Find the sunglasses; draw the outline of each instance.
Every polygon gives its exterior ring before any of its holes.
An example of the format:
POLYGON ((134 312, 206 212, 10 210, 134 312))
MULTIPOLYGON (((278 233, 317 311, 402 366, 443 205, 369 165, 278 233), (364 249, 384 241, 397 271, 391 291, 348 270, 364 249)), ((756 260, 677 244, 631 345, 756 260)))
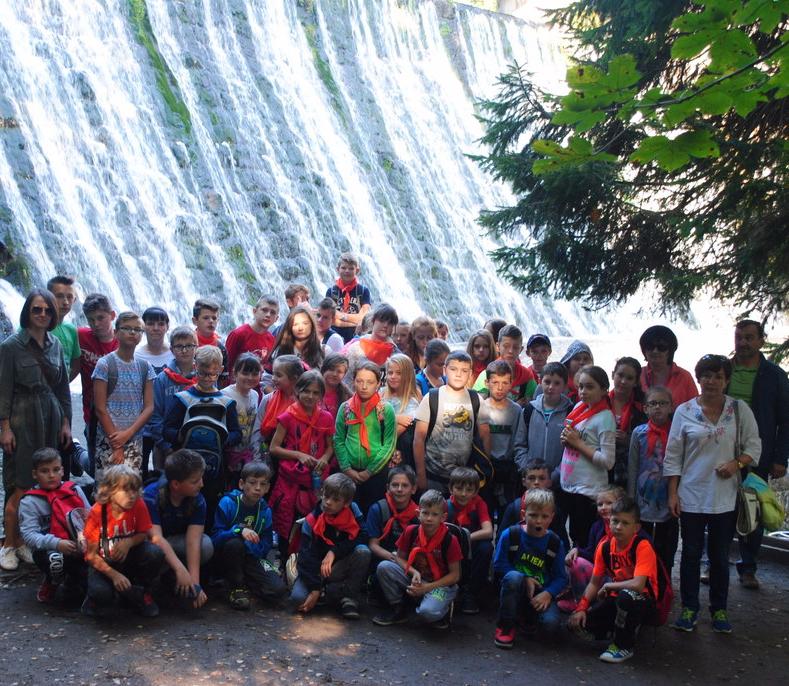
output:
POLYGON ((668 352, 671 347, 664 343, 656 343, 648 346, 647 347, 648 350, 656 350, 660 352, 668 352))
POLYGON ((34 315, 48 314, 46 315, 53 316, 53 309, 47 306, 31 306, 31 313, 34 315))

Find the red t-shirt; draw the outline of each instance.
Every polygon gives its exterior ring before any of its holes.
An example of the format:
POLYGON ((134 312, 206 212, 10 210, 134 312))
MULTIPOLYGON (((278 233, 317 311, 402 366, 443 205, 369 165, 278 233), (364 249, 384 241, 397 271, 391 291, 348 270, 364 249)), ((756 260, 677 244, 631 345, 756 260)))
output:
MULTIPOLYGON (((113 514, 111 505, 107 505, 107 532, 109 539, 110 552, 115 542, 124 538, 128 538, 140 533, 146 533, 152 528, 152 524, 148 509, 143 498, 139 497, 131 509, 123 512, 117 519, 113 514)), ((100 544, 102 520, 102 506, 99 502, 92 506, 84 528, 85 541, 99 546, 99 553, 103 558, 104 554, 100 544)))
POLYGON ((647 577, 648 585, 643 591, 654 596, 658 588, 656 555, 651 544, 643 538, 639 540, 635 553, 635 565, 631 560, 630 550, 637 539, 634 537, 622 551, 617 550, 617 540, 613 536, 609 539, 603 539, 598 545, 595 552, 593 575, 600 577, 608 576, 615 582, 627 581, 637 576, 647 577), (603 546, 606 540, 610 540, 610 550, 611 568, 607 570, 603 557, 603 546))
POLYGON ((118 339, 114 338, 106 343, 98 340, 89 327, 79 327, 78 332, 78 339, 81 351, 80 360, 80 375, 82 387, 82 398, 84 422, 89 423, 90 413, 93 397, 93 388, 92 375, 98 361, 102 357, 118 349, 118 339))
POLYGON ((449 523, 455 523, 468 529, 470 533, 478 531, 485 522, 492 521, 489 512, 487 505, 480 495, 475 495, 470 504, 471 507, 468 513, 470 520, 467 524, 464 517, 464 522, 458 522, 458 516, 459 506, 453 502, 453 514, 449 523))
MULTIPOLYGON (((446 559, 442 556, 443 541, 432 553, 440 571, 440 578, 449 573, 449 564, 462 561, 462 552, 456 537, 447 530, 446 535, 451 539, 446 550, 446 559)), ((409 526, 401 535, 396 542, 396 547, 400 556, 407 559, 412 548, 418 544, 418 537, 417 533, 420 526, 409 526)), ((436 581, 432 576, 429 563, 424 553, 419 553, 415 558, 412 565, 420 574, 424 581, 436 581)))
POLYGON ((255 332, 249 324, 245 323, 233 330, 228 336, 225 342, 228 369, 231 373, 236 360, 242 353, 249 352, 257 356, 263 365, 267 366, 275 341, 274 336, 267 330, 261 333, 255 332))

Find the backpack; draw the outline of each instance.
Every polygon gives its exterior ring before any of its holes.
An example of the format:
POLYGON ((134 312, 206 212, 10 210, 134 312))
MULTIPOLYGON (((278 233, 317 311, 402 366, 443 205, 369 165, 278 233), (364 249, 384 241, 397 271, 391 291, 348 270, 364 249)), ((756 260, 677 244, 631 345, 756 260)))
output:
POLYGON ((38 488, 28 490, 25 494, 45 498, 49 504, 51 509, 50 528, 49 533, 61 539, 76 541, 84 519, 85 504, 78 492, 78 488, 72 481, 65 481, 57 488, 49 491, 38 488))
MULTIPOLYGON (((377 501, 381 515, 381 520, 384 527, 387 524, 392 515, 389 505, 385 497, 377 501)), ((399 524, 395 521, 392 528, 386 538, 396 541, 405 529, 399 529, 399 524)), ((385 539, 380 539, 379 542, 380 543, 385 539)))
MULTIPOLYGON (((492 480, 494 475, 494 468, 491 460, 485 451, 479 436, 477 419, 480 405, 480 395, 472 389, 468 389, 473 412, 473 439, 470 454, 466 466, 475 469, 480 477, 480 491, 492 480)), ((428 393, 430 416, 425 442, 429 440, 437 420, 439 400, 438 394, 441 389, 431 389, 428 393)), ((444 479, 438 478, 433 475, 434 480, 445 481, 444 479)))
MULTIPOLYGON (((658 589, 652 589, 650 581, 646 581, 655 599, 655 612, 651 620, 643 623, 655 626, 663 626, 667 621, 670 613, 674 595, 670 576, 663 562, 656 554, 658 589)), ((642 540, 647 541, 652 547, 652 542, 649 536, 643 531, 638 531, 628 553, 630 563, 635 566, 636 549, 642 540)), ((610 538, 602 542, 602 556, 606 569, 611 569, 610 538)))
MULTIPOLYGON (((450 534, 455 537, 458 541, 464 562, 471 559, 472 555, 471 546, 470 534, 468 530, 455 524, 445 522, 450 534)), ((445 560, 451 540, 448 536, 444 536, 441 546, 442 555, 445 560)), ((407 527, 406 532, 413 531, 409 534, 412 545, 417 538, 417 534, 416 530, 420 525, 414 524, 407 527)))
POLYGON ((225 442, 228 436, 228 430, 226 424, 227 408, 233 401, 230 397, 222 395, 199 397, 185 390, 174 395, 187 407, 178 436, 178 447, 194 450, 202 455, 206 465, 205 474, 206 480, 216 480, 222 476, 222 456, 225 442))
MULTIPOLYGON (((509 543, 508 552, 508 560, 514 567, 517 562, 521 539, 520 536, 521 528, 521 524, 513 524, 508 529, 508 539, 509 543)), ((548 569, 558 554, 561 546, 561 541, 557 535, 550 531, 547 534, 549 538, 545 553, 541 555, 535 553, 534 556, 544 560, 544 568, 548 569)))

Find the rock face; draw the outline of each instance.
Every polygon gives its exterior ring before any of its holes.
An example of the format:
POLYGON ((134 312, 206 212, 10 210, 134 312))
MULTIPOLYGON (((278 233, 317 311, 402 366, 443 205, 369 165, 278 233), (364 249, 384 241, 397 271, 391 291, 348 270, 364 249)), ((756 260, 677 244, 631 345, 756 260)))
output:
POLYGON ((288 281, 305 282, 317 296, 334 280, 337 254, 348 249, 361 254, 363 277, 376 300, 387 299, 408 319, 425 310, 447 319, 466 333, 494 314, 553 332, 561 330, 550 301, 527 301, 499 281, 486 252, 494 246, 475 225, 479 210, 509 201, 505 190, 481 173, 468 154, 476 152, 482 130, 475 118, 475 98, 493 94, 495 78, 515 59, 552 81, 563 72, 558 51, 541 32, 524 22, 443 0, 276 0, 209 3, 106 0, 107 11, 84 18, 94 5, 86 0, 50 0, 45 11, 35 3, 2 3, 0 10, 0 235, 14 254, 16 271, 3 274, 22 289, 57 272, 78 273, 84 291, 105 291, 120 308, 163 304, 180 322, 188 319, 190 300, 210 293, 222 300, 225 324, 246 317, 249 303, 263 292, 281 293, 288 281))

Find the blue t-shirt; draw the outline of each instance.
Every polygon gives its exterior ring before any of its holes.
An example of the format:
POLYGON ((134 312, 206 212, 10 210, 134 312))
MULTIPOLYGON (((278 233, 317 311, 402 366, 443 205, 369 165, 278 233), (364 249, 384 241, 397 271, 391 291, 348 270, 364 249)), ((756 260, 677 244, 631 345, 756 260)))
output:
POLYGON ((160 481, 150 484, 144 489, 143 496, 149 512, 152 523, 161 527, 164 537, 185 534, 188 527, 192 525, 205 526, 206 516, 206 502, 202 494, 198 494, 191 506, 186 500, 179 507, 173 506, 168 496, 164 509, 159 508, 159 490, 166 482, 164 476, 160 481))
MULTIPOLYGON (((380 539, 384 528, 388 520, 383 519, 381 507, 381 502, 377 501, 369 508, 366 520, 366 527, 369 537, 380 539)), ((395 519, 395 521, 385 541, 379 540, 379 544, 386 549, 395 551, 395 542, 403 532, 403 529, 395 519)), ((420 523, 416 515, 409 523, 414 524, 420 523)), ((393 514, 390 511, 389 516, 393 514)))

